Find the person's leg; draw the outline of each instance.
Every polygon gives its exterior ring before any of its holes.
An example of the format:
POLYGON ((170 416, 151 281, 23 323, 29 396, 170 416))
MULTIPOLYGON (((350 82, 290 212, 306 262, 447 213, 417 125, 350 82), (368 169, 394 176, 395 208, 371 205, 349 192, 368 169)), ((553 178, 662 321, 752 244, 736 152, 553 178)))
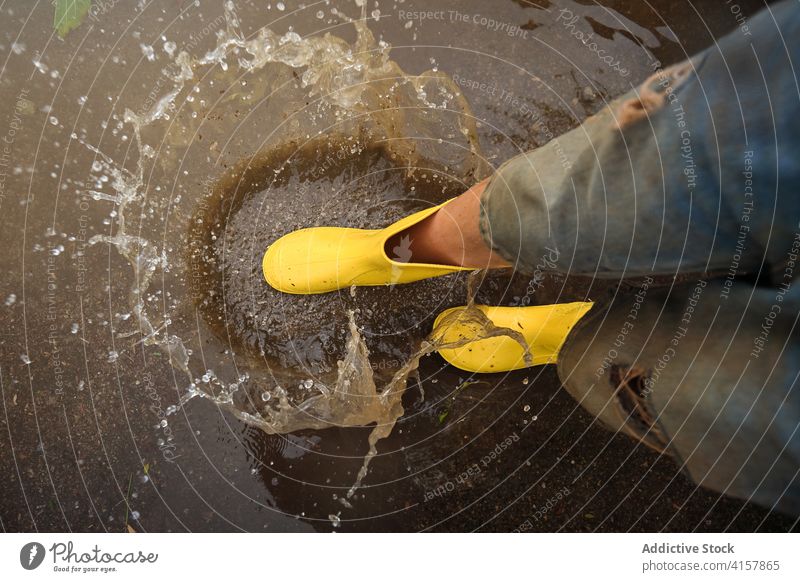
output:
POLYGON ((473 268, 508 268, 510 264, 487 246, 480 232, 479 225, 481 197, 489 179, 485 179, 471 188, 444 206, 437 212, 424 220, 394 235, 386 242, 386 253, 391 258, 403 257, 403 262, 449 265, 473 268))
POLYGON ((701 486, 800 516, 800 439, 797 432, 800 415, 800 389, 798 365, 800 350, 797 316, 800 309, 800 287, 793 286, 778 301, 776 288, 755 287, 740 281, 728 287, 724 279, 694 281, 662 287, 649 278, 639 287, 622 287, 575 326, 558 354, 558 374, 566 391, 605 427, 630 435, 650 447, 671 457, 684 473, 701 486))
POLYGON ((481 197, 487 181, 474 185, 462 195, 443 204, 421 210, 381 229, 358 229, 335 227, 317 227, 297 230, 280 238, 267 249, 261 261, 265 281, 279 291, 295 294, 324 293, 352 286, 396 285, 467 270, 510 267, 508 263, 488 247, 481 230, 481 197))

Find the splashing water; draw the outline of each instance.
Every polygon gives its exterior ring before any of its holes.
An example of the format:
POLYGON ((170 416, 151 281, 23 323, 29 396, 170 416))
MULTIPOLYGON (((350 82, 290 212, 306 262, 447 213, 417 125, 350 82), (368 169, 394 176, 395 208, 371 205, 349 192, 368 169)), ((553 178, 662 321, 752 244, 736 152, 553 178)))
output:
MULTIPOLYGON (((264 242, 253 235, 248 254, 226 247, 225 229, 235 213, 255 201, 273 229, 270 238, 297 226, 286 219, 279 200, 253 194, 270 190, 294 167, 293 152, 306 152, 322 140, 332 159, 312 155, 306 176, 292 188, 327 176, 347 160, 363 157, 379 143, 380 154, 421 201, 440 202, 486 175, 488 167, 482 159, 469 106, 450 78, 436 70, 410 77, 389 56, 389 45, 376 42, 366 24, 366 3, 360 3, 362 19, 351 21, 357 36, 353 44, 331 35, 303 38, 293 31, 280 35, 265 27, 246 39, 232 2, 224 3, 225 29, 218 32, 215 47, 197 58, 173 45, 166 53, 171 63, 164 73, 171 87, 136 111, 128 107, 121 121, 131 129, 138 154, 134 169, 123 168, 96 146, 83 142, 97 157, 91 169, 98 179, 88 192, 94 201, 115 205, 115 233, 94 236, 89 244, 111 244, 130 265, 133 279, 126 298, 139 329, 119 336, 141 334, 144 346, 157 346, 186 378, 187 389, 178 406, 196 397, 209 398, 243 420, 271 434, 339 426, 375 425, 369 437, 369 451, 344 504, 362 484, 380 440, 388 436, 404 411, 401 400, 409 378, 423 356, 445 347, 458 347, 465 342, 444 345, 435 331, 379 375, 356 318, 363 316, 358 306, 346 310, 346 326, 333 328, 328 339, 337 362, 335 367, 321 367, 310 381, 307 366, 280 353, 270 353, 261 337, 260 352, 242 348, 236 337, 254 328, 243 324, 232 332, 227 297, 233 294, 230 284, 205 285, 222 271, 234 281, 254 281, 245 291, 256 298, 263 290, 258 258, 264 242), (272 167, 275 151, 290 151, 283 166, 272 167), (234 260, 244 264, 241 274, 234 270, 234 260)), ((482 331, 482 338, 506 334, 525 344, 516 332, 496 328, 473 305, 477 275, 472 278, 465 313, 482 331)), ((332 213, 331 220, 357 226, 372 224, 376 218, 368 210, 352 215, 332 213)), ((282 310, 281 299, 269 296, 263 302, 274 312, 282 310)), ((391 195, 379 201, 384 209, 404 198, 391 195)), ((306 223, 324 219, 307 210, 306 223)), ((410 208, 399 203, 393 212, 401 215, 410 208)), ((352 211, 355 205, 345 199, 343 206, 352 211)), ((434 295, 421 284, 419 293, 434 295)))

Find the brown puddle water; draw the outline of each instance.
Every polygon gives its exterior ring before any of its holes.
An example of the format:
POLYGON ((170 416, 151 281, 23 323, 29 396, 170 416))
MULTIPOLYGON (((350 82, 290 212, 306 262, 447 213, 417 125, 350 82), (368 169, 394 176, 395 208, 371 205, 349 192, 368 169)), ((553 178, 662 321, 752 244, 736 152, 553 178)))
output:
MULTIPOLYGON (((496 2, 471 1, 436 4, 341 2, 298 3, 204 2, 158 6, 106 5, 63 41, 50 36, 48 5, 33 11, 23 1, 4 8, 2 96, 15 105, 2 129, 13 141, 3 161, 4 267, 13 275, 3 282, 2 387, 9 435, 2 466, 11 477, 0 516, 9 529, 124 529, 123 520, 138 530, 326 530, 513 529, 562 485, 574 489, 556 524, 539 524, 542 529, 648 528, 673 516, 678 530, 698 526, 715 499, 671 480, 676 470, 665 461, 648 477, 666 498, 643 523, 624 520, 613 501, 587 512, 585 506, 604 482, 620 500, 641 475, 640 466, 659 461, 629 442, 603 432, 562 392, 549 366, 506 375, 472 376, 447 367, 424 341, 438 312, 467 302, 467 276, 457 275, 392 288, 362 288, 317 296, 286 296, 269 289, 261 275, 261 254, 272 241, 294 229, 323 224, 375 228, 458 194, 512 155, 552 140, 648 75, 654 58, 670 64, 712 42, 707 25, 717 34, 737 24, 725 8, 695 10, 681 3, 496 2), (610 67, 573 35, 585 30, 620 64, 610 67), (689 498, 698 506, 675 519, 675 500, 689 498), (442 9, 443 18, 420 22, 408 13, 442 9), (587 523, 586 514, 610 517, 587 523)), ((548 278, 540 288, 525 278, 491 274, 478 277, 477 302, 513 304, 579 300, 604 292, 596 282, 548 278)), ((760 520, 757 507, 740 519, 760 520)))

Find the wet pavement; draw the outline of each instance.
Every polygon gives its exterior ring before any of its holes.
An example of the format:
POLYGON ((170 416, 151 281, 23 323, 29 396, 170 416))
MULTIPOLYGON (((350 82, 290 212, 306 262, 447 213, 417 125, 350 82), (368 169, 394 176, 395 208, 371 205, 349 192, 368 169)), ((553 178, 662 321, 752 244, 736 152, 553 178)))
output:
MULTIPOLYGON (((376 48, 363 68, 398 75, 438 74, 424 95, 367 78, 380 92, 348 93, 364 69, 318 68, 307 78, 304 59, 358 46, 355 28, 332 10, 356 17, 361 10, 352 3, 234 3, 237 30, 249 39, 267 25, 288 47, 279 62, 248 70, 234 67, 246 50, 194 69, 163 116, 133 132, 125 109, 144 119, 173 88, 181 49, 198 59, 217 46, 217 31, 232 30, 221 2, 171 2, 141 10, 133 3, 97 3, 87 20, 63 40, 53 35, 51 6, 14 2, 2 6, 0 91, 4 104, 0 138, 3 279, 0 283, 0 527, 9 531, 790 531, 795 519, 693 486, 672 461, 623 436, 606 432, 561 389, 552 365, 503 375, 470 375, 447 366, 437 355, 423 357, 401 400, 405 413, 379 448, 361 488, 344 502, 367 454, 369 427, 298 428, 287 434, 269 434, 245 415, 265 414, 280 384, 296 406, 319 384, 335 382, 336 362, 346 354, 348 310, 354 310, 376 380, 384 383, 417 348, 437 313, 466 299, 465 275, 400 288, 347 290, 321 297, 282 297, 260 283, 259 253, 272 240, 296 227, 318 225, 381 226, 417 208, 444 200, 518 152, 537 147, 572 127, 649 75, 656 60, 667 66, 711 44, 763 4, 756 2, 697 6, 688 2, 492 2, 471 1, 367 3, 368 26, 377 41, 391 44, 389 67, 376 48), (386 116, 379 111, 388 103, 447 102, 442 112, 386 116), (613 59, 604 62, 575 33, 591 34, 613 59), (319 40, 327 32, 343 40, 304 44, 282 35, 288 31, 319 40)), ((491 274, 479 289, 478 301, 504 304, 597 298, 608 286, 595 281, 548 278, 532 297, 527 278, 491 274)))

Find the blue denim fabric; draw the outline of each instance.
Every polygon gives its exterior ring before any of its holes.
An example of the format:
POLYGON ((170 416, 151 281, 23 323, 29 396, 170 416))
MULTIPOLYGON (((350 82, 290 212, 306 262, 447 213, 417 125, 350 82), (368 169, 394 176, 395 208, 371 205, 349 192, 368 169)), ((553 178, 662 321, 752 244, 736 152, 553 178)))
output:
POLYGON ((737 29, 694 58, 664 70, 654 66, 653 76, 574 130, 536 150, 508 161, 492 178, 483 199, 481 229, 488 243, 521 270, 532 271, 557 249, 557 271, 606 278, 644 278, 645 283, 622 288, 602 302, 572 331, 559 359, 559 374, 568 392, 611 428, 629 433, 655 449, 669 453, 698 484, 800 515, 800 409, 799 264, 800 240, 800 80, 800 14, 797 1, 788 1, 768 7, 751 20, 750 36, 737 29), (655 288, 654 277, 683 277, 690 273, 700 276, 694 284, 655 288))
POLYGON ((483 231, 490 245, 522 270, 533 271, 547 247, 560 250, 559 269, 570 273, 609 277, 688 272, 726 272, 736 263, 740 272, 757 272, 763 266, 779 268, 798 225, 800 196, 795 195, 800 183, 800 104, 797 74, 791 63, 800 63, 800 12, 796 2, 783 2, 754 17, 749 37, 736 30, 690 61, 658 73, 577 128, 538 149, 510 160, 500 168, 488 185, 484 199, 483 231), (746 195, 745 170, 752 169, 751 195, 746 195), (743 223, 748 232, 742 249, 737 249, 743 223), (627 120, 637 109, 644 112, 638 119, 627 120))

